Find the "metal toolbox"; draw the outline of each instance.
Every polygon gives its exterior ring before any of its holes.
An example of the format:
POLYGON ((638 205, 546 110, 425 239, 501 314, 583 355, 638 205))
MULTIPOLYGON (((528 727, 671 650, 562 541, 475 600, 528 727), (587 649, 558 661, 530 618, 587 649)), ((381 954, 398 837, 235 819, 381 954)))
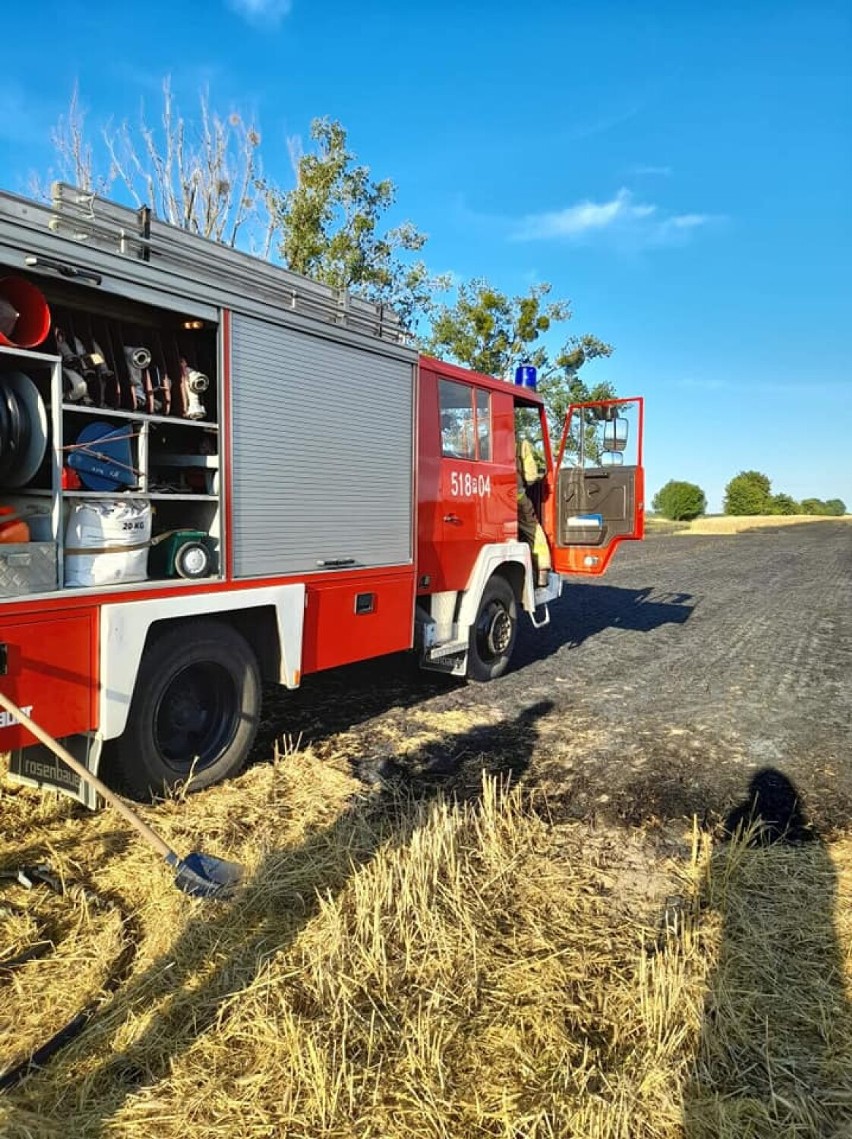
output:
POLYGON ((21 543, 0 544, 0 597, 9 597, 55 590, 58 582, 57 565, 57 547, 55 542, 29 542, 21 543))

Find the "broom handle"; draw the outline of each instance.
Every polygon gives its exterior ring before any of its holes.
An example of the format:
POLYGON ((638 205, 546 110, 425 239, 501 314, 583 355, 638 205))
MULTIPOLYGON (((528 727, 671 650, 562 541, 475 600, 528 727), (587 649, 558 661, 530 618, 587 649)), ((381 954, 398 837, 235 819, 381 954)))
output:
POLYGON ((82 779, 95 788, 102 797, 137 830, 146 841, 165 858, 175 859, 176 855, 160 836, 149 827, 142 819, 99 779, 33 720, 5 694, 0 691, 0 705, 14 716, 16 720, 69 767, 82 779))

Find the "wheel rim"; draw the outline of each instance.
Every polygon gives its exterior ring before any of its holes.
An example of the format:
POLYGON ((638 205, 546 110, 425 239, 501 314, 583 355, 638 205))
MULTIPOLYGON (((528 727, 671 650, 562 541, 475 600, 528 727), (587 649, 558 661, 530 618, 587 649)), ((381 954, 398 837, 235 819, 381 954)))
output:
POLYGON ((155 740, 163 760, 175 773, 185 775, 192 770, 199 771, 212 765, 233 741, 239 722, 239 694, 235 683, 227 669, 213 662, 203 662, 182 668, 171 680, 158 701, 154 719, 155 740))
POLYGON ((513 631, 513 623, 511 615, 505 605, 497 600, 492 600, 483 610, 477 622, 476 631, 477 648, 481 660, 487 663, 491 663, 502 658, 508 650, 511 644, 513 631))
POLYGON ((203 547, 199 546, 187 547, 181 554, 180 559, 180 570, 190 576, 201 574, 206 569, 207 559, 207 554, 203 547))

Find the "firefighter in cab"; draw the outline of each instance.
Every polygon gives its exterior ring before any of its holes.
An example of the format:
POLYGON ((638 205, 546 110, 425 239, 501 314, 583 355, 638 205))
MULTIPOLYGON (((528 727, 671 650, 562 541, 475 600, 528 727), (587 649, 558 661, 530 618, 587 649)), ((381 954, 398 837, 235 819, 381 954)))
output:
POLYGON ((529 492, 540 480, 541 476, 539 472, 532 445, 528 439, 519 436, 516 445, 517 475, 518 525, 519 535, 530 546, 533 557, 534 580, 537 587, 546 587, 551 566, 551 556, 546 537, 537 517, 529 492))

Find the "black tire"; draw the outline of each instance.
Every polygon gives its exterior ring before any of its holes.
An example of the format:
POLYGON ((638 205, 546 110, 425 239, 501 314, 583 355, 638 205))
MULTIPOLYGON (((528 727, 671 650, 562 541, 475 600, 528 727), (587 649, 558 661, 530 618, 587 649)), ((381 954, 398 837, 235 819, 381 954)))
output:
POLYGON ((254 653, 242 635, 223 622, 207 620, 175 626, 147 646, 141 661, 125 731, 114 748, 113 762, 124 788, 137 799, 149 799, 191 779, 190 789, 196 792, 237 773, 245 763, 256 733, 260 715, 261 689, 259 669, 254 653))
POLYGON ((11 437, 11 415, 8 405, 8 396, 4 387, 0 392, 0 484, 4 483, 12 469, 15 451, 14 442, 11 437))
POLYGON ((470 631, 467 675, 474 680, 484 682, 497 678, 505 672, 509 664, 517 635, 517 604, 513 589, 507 580, 497 573, 488 580, 482 595, 476 619, 470 631))

